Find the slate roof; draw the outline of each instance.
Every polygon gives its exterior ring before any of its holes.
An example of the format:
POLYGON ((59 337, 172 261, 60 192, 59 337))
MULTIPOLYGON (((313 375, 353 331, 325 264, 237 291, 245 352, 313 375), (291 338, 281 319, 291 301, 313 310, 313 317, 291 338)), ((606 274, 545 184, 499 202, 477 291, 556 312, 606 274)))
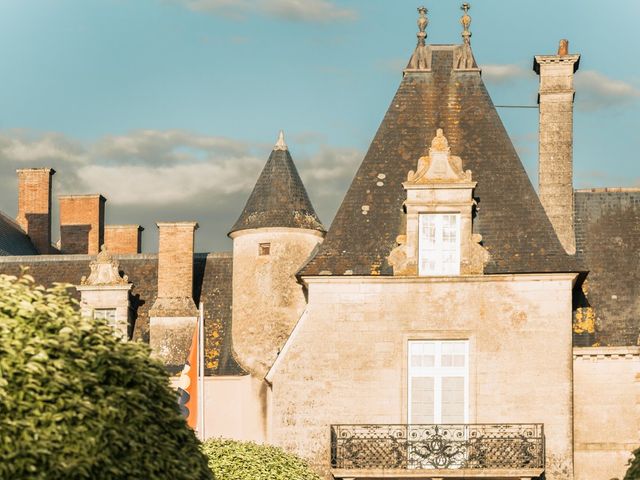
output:
POLYGON ((271 153, 239 218, 235 223, 230 233, 241 230, 270 227, 281 227, 311 229, 325 232, 324 227, 316 214, 287 147, 283 145, 284 149, 276 146, 271 153))
MULTIPOLYGON (((213 253, 211 254, 196 254, 194 258, 194 300, 197 304, 202 300, 204 304, 205 322, 205 358, 207 375, 241 375, 246 374, 233 358, 231 337, 232 281, 232 258, 230 253, 213 253)), ((148 312, 155 300, 157 293, 157 254, 139 254, 137 255, 113 255, 120 263, 120 269, 133 284, 131 305, 134 312, 134 328, 133 339, 149 343, 149 319, 148 312)), ((55 282, 79 284, 82 276, 90 273, 89 263, 94 257, 86 255, 47 255, 28 257, 0 257, 0 274, 19 275, 21 266, 27 266, 37 283, 49 286, 55 282)), ((167 366, 172 373, 183 366, 167 366)), ((79 293, 72 288, 73 295, 79 300, 79 293)))
POLYGON ((640 189, 615 189, 576 190, 575 195, 575 226, 577 254, 581 256, 589 271, 586 290, 586 305, 592 308, 596 318, 595 333, 588 338, 573 338, 580 344, 585 346, 597 343, 603 346, 638 345, 640 330, 640 189))
POLYGON ((0 211, 0 256, 15 255, 35 255, 38 253, 35 247, 29 238, 19 225, 13 220, 0 211))
POLYGON ((474 181, 478 182, 474 195, 478 203, 473 232, 482 234, 483 244, 491 256, 485 273, 571 272, 580 270, 575 258, 565 253, 548 219, 491 100, 478 70, 453 70, 453 46, 432 46, 432 71, 406 71, 388 110, 317 254, 301 271, 301 275, 343 275, 347 271, 355 275, 392 275, 392 270, 386 259, 396 244, 395 238, 405 230, 403 207, 406 194, 401 184, 410 170, 415 170, 419 157, 426 155, 437 128, 443 128, 453 155, 461 157, 464 169, 472 169, 474 181))

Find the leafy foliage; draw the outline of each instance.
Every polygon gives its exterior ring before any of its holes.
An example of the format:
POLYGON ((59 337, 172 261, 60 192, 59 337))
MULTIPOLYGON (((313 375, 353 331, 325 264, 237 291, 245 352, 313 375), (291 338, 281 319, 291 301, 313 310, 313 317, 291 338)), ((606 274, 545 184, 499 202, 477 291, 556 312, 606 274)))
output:
POLYGON ((321 480, 303 460, 276 447, 265 445, 260 445, 250 442, 243 442, 228 440, 213 439, 205 442, 203 446, 203 451, 209 458, 209 466, 215 474, 218 480, 321 480))
POLYGON ((163 366, 151 359, 146 344, 119 341, 106 322, 80 317, 77 302, 69 297, 63 284, 47 289, 34 285, 33 279, 26 274, 19 278, 0 275, 0 459, 0 478, 59 479, 213 479, 199 448, 199 442, 178 411, 176 396, 170 386, 163 366))
POLYGON ((629 467, 623 480, 640 480, 640 448, 639 448, 632 452, 633 457, 631 459, 629 463, 629 467))

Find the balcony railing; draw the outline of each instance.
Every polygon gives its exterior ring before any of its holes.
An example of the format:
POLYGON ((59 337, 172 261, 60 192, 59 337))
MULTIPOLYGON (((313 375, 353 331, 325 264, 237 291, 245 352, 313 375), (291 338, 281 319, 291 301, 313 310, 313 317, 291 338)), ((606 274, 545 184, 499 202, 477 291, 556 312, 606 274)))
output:
POLYGON ((331 468, 344 470, 359 469, 544 469, 544 433, 542 424, 442 424, 434 425, 331 425, 331 468))

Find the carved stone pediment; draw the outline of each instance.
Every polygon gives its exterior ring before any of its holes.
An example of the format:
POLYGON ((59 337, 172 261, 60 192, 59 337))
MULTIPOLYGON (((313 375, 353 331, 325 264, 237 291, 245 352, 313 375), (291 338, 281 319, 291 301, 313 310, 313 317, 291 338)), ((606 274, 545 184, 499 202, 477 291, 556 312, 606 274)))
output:
POLYGON ((83 276, 81 280, 81 285, 86 286, 105 286, 128 285, 128 276, 121 277, 119 273, 119 263, 109 254, 104 245, 102 245, 100 253, 96 257, 90 264, 91 273, 88 278, 83 276))
POLYGON ((412 170, 408 173, 407 180, 407 185, 422 185, 437 182, 470 182, 472 178, 471 170, 463 171, 461 158, 450 154, 450 148, 442 129, 437 129, 436 137, 432 140, 428 156, 424 156, 419 159, 416 172, 412 170))
POLYGON ((461 157, 451 155, 449 145, 442 129, 437 129, 436 135, 432 140, 428 155, 420 158, 416 170, 408 173, 407 181, 402 184, 408 196, 405 202, 405 216, 406 224, 405 233, 396 238, 397 246, 392 250, 387 258, 389 264, 392 268, 395 276, 415 276, 419 275, 420 223, 420 216, 424 214, 457 214, 459 229, 458 235, 460 243, 459 256, 460 260, 459 273, 463 275, 479 275, 484 273, 484 268, 489 260, 489 253, 481 244, 482 236, 473 232, 473 208, 475 204, 473 193, 476 183, 472 181, 472 171, 463 169, 461 157))

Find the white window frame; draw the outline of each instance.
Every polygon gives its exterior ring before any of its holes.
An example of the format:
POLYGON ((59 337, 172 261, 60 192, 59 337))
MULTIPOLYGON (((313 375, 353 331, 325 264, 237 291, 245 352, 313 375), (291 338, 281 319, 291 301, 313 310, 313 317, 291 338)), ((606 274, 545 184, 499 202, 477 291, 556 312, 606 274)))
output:
POLYGON ((467 424, 469 420, 469 340, 457 340, 409 340, 407 347, 407 393, 408 415, 407 420, 407 424, 412 425, 412 379, 418 377, 429 377, 434 379, 434 409, 433 424, 442 424, 442 379, 445 377, 462 377, 464 381, 464 416, 463 423, 467 424), (442 361, 442 345, 446 343, 460 343, 464 344, 464 351, 465 359, 464 366, 460 367, 444 367, 441 365, 442 361), (412 350, 411 346, 415 344, 433 344, 435 347, 435 360, 433 367, 416 366, 412 366, 412 350))
POLYGON ((460 254, 461 232, 461 216, 459 212, 447 212, 437 213, 425 212, 419 214, 418 223, 418 276, 437 276, 460 275, 460 254), (454 248, 453 253, 450 249, 451 245, 443 242, 444 220, 447 216, 455 216, 456 241, 453 243, 454 248), (427 239, 423 233, 424 232, 425 224, 428 219, 433 219, 435 225, 434 240, 434 244, 431 248, 426 245, 427 239), (425 261, 425 257, 433 258, 435 261, 435 268, 429 269, 425 261), (454 256, 453 261, 449 262, 445 261, 445 255, 452 253, 454 256))
POLYGON ((105 319, 109 325, 113 328, 114 333, 123 340, 127 340, 128 336, 128 326, 127 322, 118 321, 117 308, 113 307, 114 308, 93 308, 93 319, 105 319), (108 315, 110 312, 111 316, 108 315))

